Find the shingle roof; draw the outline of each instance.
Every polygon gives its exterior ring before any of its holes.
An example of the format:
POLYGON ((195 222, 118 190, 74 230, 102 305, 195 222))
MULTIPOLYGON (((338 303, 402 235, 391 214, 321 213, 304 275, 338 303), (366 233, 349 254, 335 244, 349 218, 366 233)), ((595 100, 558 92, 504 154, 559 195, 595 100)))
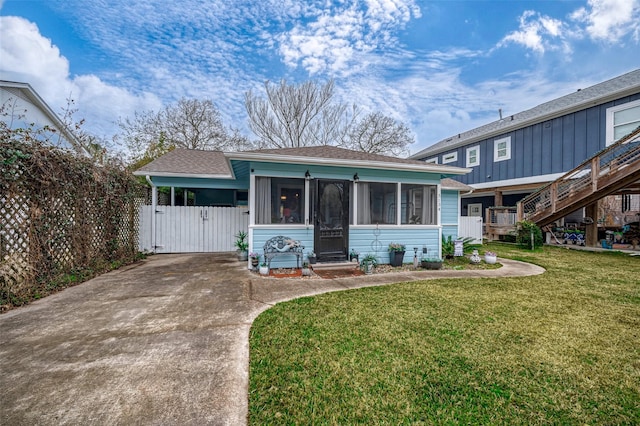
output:
POLYGON ((294 148, 262 149, 245 152, 249 152, 287 156, 317 158, 363 161, 370 161, 394 163, 404 164, 425 165, 423 161, 395 157, 352 150, 328 145, 313 146, 294 148))
POLYGON ((441 180, 441 184, 443 189, 456 190, 463 192, 469 192, 473 190, 474 188, 470 186, 450 178, 444 178, 442 179, 441 180))
POLYGON ((138 169, 134 174, 139 175, 149 174, 153 175, 157 174, 178 175, 182 174, 189 175, 231 177, 231 170, 223 152, 219 151, 214 151, 194 150, 181 148, 177 148, 138 169))
POLYGON ((459 146, 475 142, 493 136, 501 134, 558 116, 599 104, 612 100, 626 93, 640 91, 640 68, 620 76, 542 104, 530 109, 504 118, 442 140, 411 156, 409 158, 422 158, 449 150, 459 146))
POLYGON ((359 167, 372 167, 384 169, 412 170, 433 172, 445 174, 458 174, 467 173, 466 169, 446 165, 430 164, 421 161, 394 157, 351 150, 332 146, 308 146, 310 147, 267 149, 229 153, 214 151, 191 150, 178 148, 168 153, 135 171, 134 175, 173 176, 210 177, 231 178, 232 174, 228 160, 253 161, 262 161, 300 163, 319 163, 337 165, 351 165, 359 167))

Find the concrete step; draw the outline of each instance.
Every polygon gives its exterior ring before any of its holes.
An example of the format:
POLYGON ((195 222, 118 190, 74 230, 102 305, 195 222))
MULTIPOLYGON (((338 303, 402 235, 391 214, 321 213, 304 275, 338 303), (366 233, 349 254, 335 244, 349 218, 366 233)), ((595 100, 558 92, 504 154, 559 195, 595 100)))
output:
POLYGON ((326 262, 318 263, 310 265, 312 270, 321 270, 350 269, 357 269, 360 265, 356 262, 343 261, 341 262, 326 262))

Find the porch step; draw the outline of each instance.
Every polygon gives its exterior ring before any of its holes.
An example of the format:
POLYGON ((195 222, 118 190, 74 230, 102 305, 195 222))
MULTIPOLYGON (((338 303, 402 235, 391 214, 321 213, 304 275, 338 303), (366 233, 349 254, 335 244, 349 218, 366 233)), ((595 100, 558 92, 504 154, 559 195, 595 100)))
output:
POLYGON ((326 262, 318 263, 310 265, 312 270, 325 270, 348 269, 357 269, 359 265, 357 262, 341 261, 343 262, 326 262))

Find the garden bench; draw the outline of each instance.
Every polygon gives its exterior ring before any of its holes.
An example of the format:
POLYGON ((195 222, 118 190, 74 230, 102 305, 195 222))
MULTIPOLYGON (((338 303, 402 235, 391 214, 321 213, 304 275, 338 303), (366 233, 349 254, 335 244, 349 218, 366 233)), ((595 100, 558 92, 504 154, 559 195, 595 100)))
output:
POLYGON ((303 251, 304 247, 301 242, 284 236, 275 236, 266 241, 263 247, 264 251, 264 257, 268 267, 270 268, 270 262, 275 257, 283 255, 296 255, 297 267, 300 268, 301 264, 301 260, 303 257, 303 251))

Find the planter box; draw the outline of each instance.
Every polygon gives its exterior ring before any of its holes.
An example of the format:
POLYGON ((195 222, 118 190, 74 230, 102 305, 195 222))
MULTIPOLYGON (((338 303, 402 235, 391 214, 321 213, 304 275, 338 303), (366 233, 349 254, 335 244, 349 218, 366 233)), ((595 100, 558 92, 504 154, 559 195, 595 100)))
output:
POLYGON ((430 270, 438 270, 442 268, 442 262, 430 261, 422 261, 421 264, 422 268, 430 270))

